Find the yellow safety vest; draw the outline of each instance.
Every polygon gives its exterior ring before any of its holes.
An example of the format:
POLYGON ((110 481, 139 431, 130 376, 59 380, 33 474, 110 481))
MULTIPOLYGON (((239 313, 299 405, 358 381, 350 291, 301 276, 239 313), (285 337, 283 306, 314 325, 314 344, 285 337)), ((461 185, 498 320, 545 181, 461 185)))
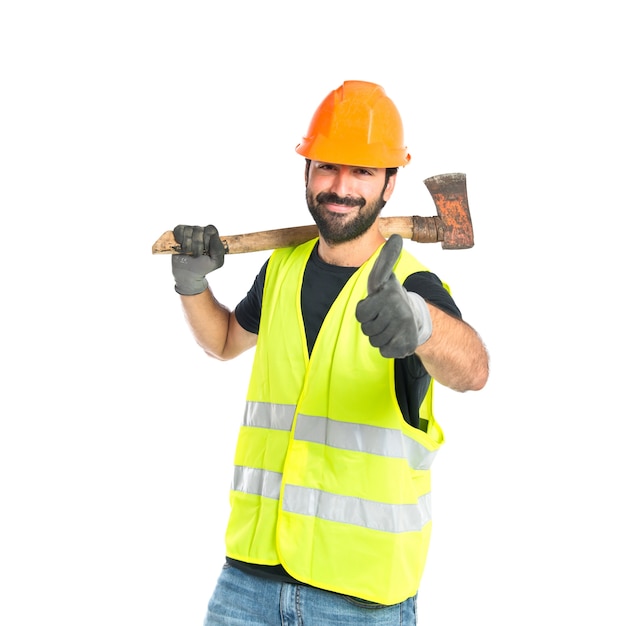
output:
MULTIPOLYGON (((395 397, 394 360, 382 357, 365 336, 354 314, 357 303, 367 295, 367 278, 380 249, 349 279, 327 314, 309 358, 300 301, 303 274, 315 240, 297 247, 275 251, 269 261, 265 282, 259 334, 243 420, 236 449, 234 475, 230 498, 231 512, 226 534, 226 556, 254 564, 281 565, 297 580, 324 589, 387 605, 400 602, 416 594, 425 564, 431 531, 430 466, 445 437, 432 414, 432 381, 419 413, 428 423, 428 433, 412 427, 404 419, 395 397)), ((401 283, 411 273, 427 269, 404 250, 394 270, 401 283)))

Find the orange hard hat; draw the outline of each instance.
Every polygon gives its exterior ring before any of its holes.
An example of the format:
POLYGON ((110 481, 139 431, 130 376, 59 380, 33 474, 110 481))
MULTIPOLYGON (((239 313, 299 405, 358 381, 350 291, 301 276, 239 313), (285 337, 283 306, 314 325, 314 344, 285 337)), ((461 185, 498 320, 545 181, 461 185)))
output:
POLYGON ((329 93, 316 110, 310 124, 307 134, 296 148, 296 152, 308 159, 325 162, 368 167, 385 168, 397 167, 407 165, 411 158, 404 143, 403 125, 398 111, 381 86, 370 82, 356 81, 345 81, 340 87, 329 93))

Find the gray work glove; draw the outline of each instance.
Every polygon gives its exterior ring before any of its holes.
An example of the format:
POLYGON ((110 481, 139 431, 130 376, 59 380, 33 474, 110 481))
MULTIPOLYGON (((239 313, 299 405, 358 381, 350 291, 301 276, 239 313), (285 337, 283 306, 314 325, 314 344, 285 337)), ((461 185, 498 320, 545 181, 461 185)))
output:
POLYGON ((177 225, 173 232, 174 237, 180 246, 180 254, 172 254, 172 272, 175 279, 175 291, 181 295, 195 295, 203 292, 208 286, 205 276, 209 273, 221 267, 224 263, 225 248, 216 228, 211 224, 205 227, 197 226, 177 225))
POLYGON ((422 344, 430 338, 432 331, 432 322, 426 301, 414 292, 409 292, 402 286, 393 272, 393 268, 401 252, 403 244, 402 238, 394 233, 385 243, 368 277, 368 296, 357 304, 356 311, 357 320, 361 323, 363 333, 368 336, 372 346, 379 348, 382 355, 387 358, 402 358, 410 355, 422 344))

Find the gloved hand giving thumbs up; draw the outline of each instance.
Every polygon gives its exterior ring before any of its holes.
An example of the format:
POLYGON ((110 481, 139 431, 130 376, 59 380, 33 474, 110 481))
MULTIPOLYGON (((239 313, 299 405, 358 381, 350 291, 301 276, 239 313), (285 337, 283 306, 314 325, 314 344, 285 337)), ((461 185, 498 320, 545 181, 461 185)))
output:
POLYGON ((393 268, 401 252, 403 243, 400 235, 392 234, 384 245, 368 277, 368 296, 357 304, 356 311, 357 320, 361 323, 363 333, 368 336, 372 346, 379 348, 382 355, 387 358, 403 358, 413 353, 415 349, 430 338, 432 331, 432 322, 426 301, 414 292, 409 292, 402 286, 393 272, 393 268))

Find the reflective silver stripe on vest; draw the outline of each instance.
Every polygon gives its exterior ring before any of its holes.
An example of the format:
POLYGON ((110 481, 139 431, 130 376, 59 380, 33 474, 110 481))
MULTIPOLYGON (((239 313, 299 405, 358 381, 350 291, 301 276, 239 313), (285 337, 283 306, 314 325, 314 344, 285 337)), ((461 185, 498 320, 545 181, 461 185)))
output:
POLYGON ((420 531, 432 518, 430 493, 420 497, 416 504, 387 504, 359 498, 343 496, 305 487, 285 485, 283 509, 289 512, 320 518, 326 520, 366 527, 370 529, 393 533, 420 531))
POLYGON ((240 466, 235 466, 232 486, 232 490, 250 494, 258 495, 276 500, 279 498, 282 478, 282 473, 240 466))
POLYGON ((246 404, 243 421, 243 426, 266 428, 275 430, 286 431, 292 430, 291 429, 295 412, 295 405, 248 401, 246 404))
POLYGON ((342 422, 318 416, 299 414, 295 429, 294 438, 299 440, 322 444, 337 448, 368 453, 391 458, 406 458, 410 467, 416 470, 426 470, 430 468, 437 452, 429 449, 397 430, 362 424, 342 422))

